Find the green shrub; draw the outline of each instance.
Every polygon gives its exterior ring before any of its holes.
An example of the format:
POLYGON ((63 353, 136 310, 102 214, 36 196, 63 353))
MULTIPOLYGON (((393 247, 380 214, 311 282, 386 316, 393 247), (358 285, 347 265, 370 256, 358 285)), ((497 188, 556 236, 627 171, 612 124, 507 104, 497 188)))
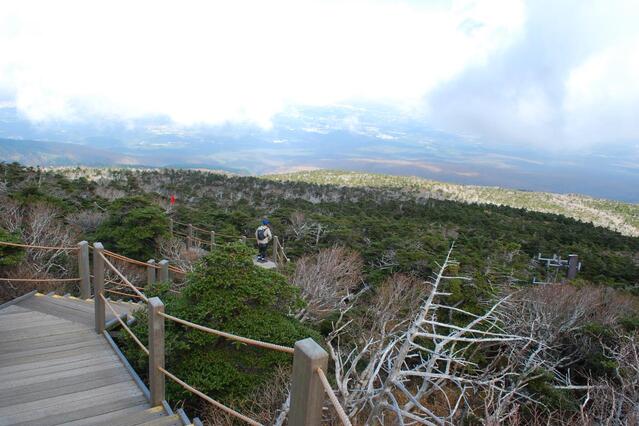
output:
MULTIPOLYGON (((161 284, 149 290, 148 294, 161 296, 168 314, 215 329, 258 340, 292 347, 297 340, 313 336, 319 343, 322 339, 317 332, 304 326, 289 315, 303 306, 296 287, 288 284, 285 277, 276 272, 253 266, 251 250, 239 242, 219 248, 203 258, 194 271, 188 275, 187 282, 181 294, 169 293, 167 285, 161 284)), ((292 363, 292 355, 246 345, 177 324, 166 320, 166 364, 169 371, 213 398, 226 402, 239 401, 269 379, 278 365, 292 363)), ((171 382, 168 386, 168 398, 174 401, 184 399, 193 405, 198 399, 171 382)), ((147 357, 137 350, 135 344, 127 340, 127 356, 135 360, 140 372, 146 371, 147 357)), ((143 313, 134 329, 144 342, 147 338, 147 319, 143 313)))
MULTIPOLYGON (((16 247, 0 245, 0 266, 10 266, 18 264, 22 260, 24 256, 24 249, 16 247)), ((0 241, 16 243, 21 243, 20 239, 15 235, 9 232, 2 228, 0 228, 0 241)))
POLYGON ((168 234, 169 226, 168 220, 161 208, 153 204, 145 198, 140 196, 122 198, 115 201, 109 207, 109 217, 98 229, 95 234, 94 239, 103 243, 107 249, 138 259, 146 260, 155 256, 157 250, 156 243, 157 239, 168 234))
POLYGON ((639 330, 639 314, 635 314, 628 316, 624 317, 619 320, 620 325, 624 328, 624 330, 628 332, 632 332, 638 330, 639 330))

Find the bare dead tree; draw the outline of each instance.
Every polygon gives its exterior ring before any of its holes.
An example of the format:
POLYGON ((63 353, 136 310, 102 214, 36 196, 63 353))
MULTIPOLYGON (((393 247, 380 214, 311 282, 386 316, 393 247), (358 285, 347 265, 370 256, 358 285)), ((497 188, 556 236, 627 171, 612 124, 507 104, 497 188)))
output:
MULTIPOLYGON (((601 414, 591 415, 589 407, 608 403, 612 405, 624 399, 618 395, 612 400, 604 397, 600 390, 608 387, 610 383, 583 383, 583 373, 580 384, 574 384, 573 367, 583 361, 599 342, 587 337, 581 330, 593 321, 612 328, 616 323, 619 317, 632 312, 633 308, 631 301, 609 288, 595 287, 578 288, 565 285, 549 285, 524 290, 513 294, 510 301, 499 311, 504 329, 507 333, 528 336, 528 340, 512 342, 497 349, 492 357, 495 361, 485 368, 489 375, 498 372, 510 372, 500 386, 491 387, 483 393, 484 405, 484 417, 489 424, 516 423, 520 411, 525 407, 542 424, 544 419, 559 424, 575 424, 574 413, 563 413, 545 406, 528 395, 526 388, 531 381, 538 379, 548 381, 548 374, 552 379, 548 382, 554 389, 583 394, 582 419, 591 418, 599 419, 592 424, 600 424, 601 414)), ((620 393, 630 400, 638 396, 630 386, 620 393)), ((608 347, 611 358, 615 358, 621 352, 608 347)), ((614 422, 603 424, 625 424, 614 422)), ((627 369, 623 377, 628 377, 627 369)))
POLYGON ((187 250, 185 242, 179 238, 163 238, 158 241, 159 250, 162 258, 169 260, 171 264, 185 271, 189 272, 193 270, 197 261, 206 253, 200 246, 199 242, 193 242, 194 249, 190 250, 187 250))
MULTIPOLYGON (((508 377, 516 372, 481 366, 470 359, 476 348, 520 342, 525 347, 530 338, 504 332, 498 311, 507 300, 503 299, 489 305, 483 314, 474 314, 458 308, 445 305, 441 300, 449 294, 441 290, 442 283, 451 279, 468 280, 464 277, 446 275, 448 269, 457 263, 450 258, 453 248, 452 246, 444 262, 430 280, 416 290, 404 280, 404 286, 397 295, 385 290, 380 296, 371 315, 379 314, 377 326, 352 332, 353 319, 346 321, 344 315, 334 325, 334 329, 328 339, 329 351, 335 364, 335 379, 342 403, 351 418, 357 418, 366 424, 422 424, 433 425, 454 424, 460 421, 462 412, 470 408, 470 398, 485 390, 503 387, 508 377), (451 309, 456 317, 465 319, 461 326, 445 321, 451 309), (414 306, 406 298, 403 305, 395 298, 403 296, 421 294, 414 306), (406 307, 409 315, 402 318, 395 305, 406 307)), ((518 389, 513 393, 521 398, 527 398, 518 389)))
POLYGON ((621 344, 617 347, 605 346, 605 356, 616 365, 614 377, 609 379, 601 379, 593 383, 592 387, 588 391, 581 408, 581 419, 584 424, 631 425, 639 424, 639 336, 636 332, 631 335, 617 335, 621 344))
POLYGON ((396 250, 392 249, 387 249, 389 250, 385 250, 379 258, 372 262, 373 266, 379 269, 389 269, 391 270, 399 266, 399 262, 397 260, 397 254, 396 250))
POLYGON ((363 260, 357 252, 337 246, 321 250, 316 254, 302 257, 297 262, 295 272, 291 279, 292 283, 301 289, 301 295, 307 303, 306 307, 297 314, 298 318, 303 320, 310 319, 321 319, 347 302, 355 290, 362 285, 362 276, 363 260))
POLYGON ((84 233, 89 233, 93 232, 103 223, 107 216, 107 214, 101 211, 88 210, 84 210, 67 216, 66 220, 69 224, 78 228, 84 233))
MULTIPOLYGON (((19 235, 22 242, 29 245, 40 245, 56 247, 73 247, 77 242, 77 237, 73 231, 61 221, 62 214, 55 208, 43 203, 24 206, 10 200, 0 205, 0 226, 12 233, 19 235)), ((70 259, 68 251, 62 250, 43 250, 27 248, 25 258, 22 264, 22 272, 26 278, 66 277, 73 268, 73 263, 70 259)))

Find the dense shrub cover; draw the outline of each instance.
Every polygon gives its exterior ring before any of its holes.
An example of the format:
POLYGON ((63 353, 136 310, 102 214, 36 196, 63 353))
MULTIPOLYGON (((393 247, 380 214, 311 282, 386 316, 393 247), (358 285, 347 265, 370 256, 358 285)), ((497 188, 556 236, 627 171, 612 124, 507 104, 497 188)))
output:
POLYGON ((162 209, 152 203, 148 198, 140 196, 118 198, 109 207, 107 220, 102 223, 93 236, 95 240, 103 243, 105 247, 124 255, 144 260, 153 258, 157 250, 156 243, 157 239, 168 234, 168 220, 162 209))
MULTIPOLYGON (((186 285, 180 294, 170 293, 166 285, 159 284, 152 289, 148 289, 147 294, 161 296, 168 314, 215 329, 258 340, 292 347, 295 341, 310 337, 322 340, 316 332, 290 317, 290 313, 300 309, 303 305, 297 288, 289 284, 284 276, 271 270, 265 270, 252 265, 252 251, 239 242, 221 247, 202 259, 187 279, 186 285)), ((290 355, 232 341, 166 321, 167 342, 166 347, 166 364, 168 369, 183 380, 214 398, 227 402, 241 399, 262 384, 276 372, 277 366, 290 364, 293 360, 290 355)), ((140 352, 132 341, 127 340, 127 356, 136 360, 138 371, 146 371, 146 355, 140 352)), ((180 387, 170 384, 168 396, 172 400, 186 399, 192 404, 198 400, 180 387)), ((142 315, 133 330, 145 342, 147 337, 146 317, 142 315)))

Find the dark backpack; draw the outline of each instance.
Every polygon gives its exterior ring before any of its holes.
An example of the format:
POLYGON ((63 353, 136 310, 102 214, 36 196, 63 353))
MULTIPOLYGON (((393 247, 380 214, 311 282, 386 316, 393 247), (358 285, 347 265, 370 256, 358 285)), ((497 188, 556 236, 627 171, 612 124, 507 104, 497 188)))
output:
POLYGON ((265 229, 263 228, 258 228, 257 235, 259 241, 264 240, 266 238, 265 235, 265 229))

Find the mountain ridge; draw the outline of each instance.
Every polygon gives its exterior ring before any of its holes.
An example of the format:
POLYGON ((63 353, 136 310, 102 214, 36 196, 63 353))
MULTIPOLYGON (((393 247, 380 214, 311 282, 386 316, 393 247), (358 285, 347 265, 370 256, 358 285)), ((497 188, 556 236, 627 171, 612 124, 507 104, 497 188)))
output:
POLYGON ((414 176, 403 176, 335 170, 315 170, 289 173, 267 175, 262 178, 283 182, 302 182, 320 185, 332 185, 342 187, 377 188, 387 190, 400 191, 407 196, 417 199, 434 198, 469 203, 501 205, 538 212, 557 214, 610 229, 628 236, 639 236, 639 204, 635 204, 577 194, 565 194, 511 189, 494 186, 467 185, 442 182, 414 176))

